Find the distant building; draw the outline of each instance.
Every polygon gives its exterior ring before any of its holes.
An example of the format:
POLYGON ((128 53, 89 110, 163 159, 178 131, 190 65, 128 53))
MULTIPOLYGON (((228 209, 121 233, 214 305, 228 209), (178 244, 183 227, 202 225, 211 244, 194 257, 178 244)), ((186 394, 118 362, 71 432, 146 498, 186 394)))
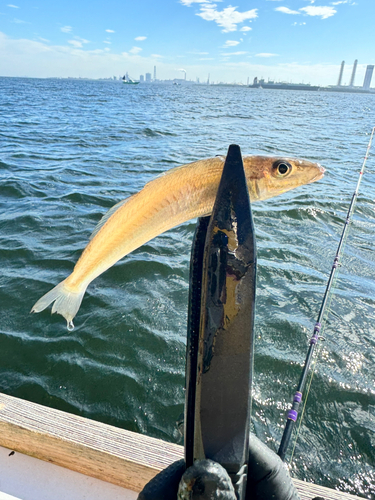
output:
POLYGON ((144 75, 140 75, 140 83, 144 83, 144 75))
POLYGON ((154 66, 154 81, 156 81, 156 66, 154 66))
POLYGON ((151 73, 146 73, 145 78, 146 76, 146 81, 147 83, 151 83, 151 73))
POLYGON ((366 69, 366 72, 363 85, 363 89, 368 90, 370 87, 372 77, 374 69, 374 65, 368 65, 366 69))
POLYGON ((351 78, 349 86, 352 87, 354 86, 354 84, 356 72, 358 60, 356 59, 354 62, 351 78))
POLYGON ((342 61, 339 75, 337 86, 341 86, 342 78, 344 69, 345 61, 342 61))

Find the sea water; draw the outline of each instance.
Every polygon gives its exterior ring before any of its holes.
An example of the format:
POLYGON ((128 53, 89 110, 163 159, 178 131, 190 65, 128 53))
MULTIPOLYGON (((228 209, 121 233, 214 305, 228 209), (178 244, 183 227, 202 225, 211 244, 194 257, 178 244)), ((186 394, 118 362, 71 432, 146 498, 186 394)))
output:
MULTIPOLYGON (((328 170, 323 180, 252 206, 258 246, 258 277, 252 430, 276 452, 298 380, 371 132, 375 122, 375 95, 253 89, 237 86, 170 86, 161 84, 128 86, 112 81, 0 78, 0 392, 173 442, 183 443, 175 423, 183 410, 187 308, 190 248, 196 221, 190 221, 158 237, 132 253, 90 285, 70 333, 63 318, 45 311, 37 315, 28 314, 35 301, 70 273, 97 222, 111 206, 141 189, 143 185, 168 169, 200 159, 225 154, 230 143, 240 144, 243 154, 282 155, 318 161, 328 170)), ((367 165, 323 333, 321 347, 291 465, 293 476, 370 498, 375 488, 375 149, 367 165)))

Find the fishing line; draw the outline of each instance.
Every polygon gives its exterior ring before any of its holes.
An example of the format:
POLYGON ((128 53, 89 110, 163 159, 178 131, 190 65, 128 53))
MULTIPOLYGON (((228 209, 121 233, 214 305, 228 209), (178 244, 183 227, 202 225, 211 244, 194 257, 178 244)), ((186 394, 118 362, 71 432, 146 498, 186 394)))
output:
MULTIPOLYGON (((287 415, 287 420, 278 452, 278 455, 284 460, 288 446, 290 442, 293 429, 298 417, 298 412, 306 385, 307 383, 307 392, 304 402, 298 430, 299 431, 314 371, 310 374, 310 379, 308 383, 308 378, 314 357, 315 347, 322 338, 321 336, 324 317, 329 311, 332 298, 335 279, 337 270, 340 266, 340 259, 343 248, 346 241, 348 229, 351 221, 351 217, 354 211, 355 206, 366 163, 368 158, 375 130, 375 127, 373 127, 361 169, 359 175, 356 187, 352 197, 337 250, 326 287, 317 321, 311 338, 309 347, 297 389, 294 397, 292 406, 287 415)), ((315 358, 314 370, 316 365, 317 355, 315 358)))

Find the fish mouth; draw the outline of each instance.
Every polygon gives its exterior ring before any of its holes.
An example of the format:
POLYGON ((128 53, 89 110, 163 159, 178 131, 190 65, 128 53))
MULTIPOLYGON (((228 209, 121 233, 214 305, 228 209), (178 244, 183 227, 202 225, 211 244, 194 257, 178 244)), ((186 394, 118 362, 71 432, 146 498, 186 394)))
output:
POLYGON ((308 182, 309 183, 311 183, 321 179, 321 177, 322 179, 326 170, 324 167, 319 164, 317 164, 318 170, 319 168, 319 173, 308 182))

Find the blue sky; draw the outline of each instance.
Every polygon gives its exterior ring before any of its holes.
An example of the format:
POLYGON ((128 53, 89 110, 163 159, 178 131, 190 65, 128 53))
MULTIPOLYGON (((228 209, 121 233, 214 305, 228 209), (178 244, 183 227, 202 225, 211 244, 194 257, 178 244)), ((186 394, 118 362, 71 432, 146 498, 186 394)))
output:
POLYGON ((375 0, 120 0, 15 0, 8 3, 0 1, 0 76, 65 77, 84 77, 97 78, 123 74, 127 71, 135 79, 157 67, 157 77, 161 79, 181 78, 186 70, 187 79, 206 81, 209 73, 211 81, 246 83, 256 76, 272 79, 325 85, 336 84, 341 60, 346 61, 343 83, 349 83, 353 62, 358 59, 356 85, 362 85, 366 64, 375 64, 375 0))

